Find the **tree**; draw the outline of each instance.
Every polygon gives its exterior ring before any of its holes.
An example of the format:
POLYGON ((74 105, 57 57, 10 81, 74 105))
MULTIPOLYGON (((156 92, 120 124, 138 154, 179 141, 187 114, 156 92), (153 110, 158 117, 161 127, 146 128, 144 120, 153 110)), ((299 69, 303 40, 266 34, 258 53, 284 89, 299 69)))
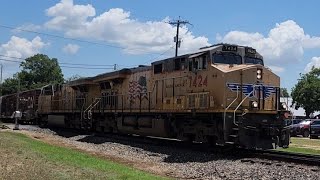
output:
POLYGON ((8 78, 3 82, 1 87, 2 89, 2 93, 1 95, 11 94, 17 92, 18 86, 18 79, 16 78, 17 74, 15 74, 12 78, 8 78))
POLYGON ((22 70, 18 75, 23 85, 29 89, 38 88, 51 83, 63 83, 64 79, 63 80, 63 75, 60 67, 56 58, 54 58, 50 59, 47 55, 42 54, 38 54, 26 59, 26 61, 21 63, 20 66, 22 70))
POLYGON ((9 94, 17 92, 18 87, 18 83, 20 80, 20 87, 19 85, 21 91, 26 90, 43 87, 44 85, 58 83, 63 83, 64 81, 62 72, 57 59, 55 58, 50 59, 47 55, 42 54, 38 54, 28 58, 23 62, 21 62, 20 67, 23 69, 17 73, 11 78, 6 79, 3 84, 2 87, 3 94, 9 94))
POLYGON ((289 97, 289 94, 286 88, 280 88, 280 96, 283 97, 289 97))
POLYGON ((296 109, 300 107, 304 108, 306 113, 306 116, 309 117, 309 115, 315 111, 319 111, 320 109, 320 69, 318 68, 312 68, 312 69, 309 73, 305 74, 300 74, 300 78, 297 84, 293 87, 291 95, 293 99, 293 100, 292 104, 295 105, 296 109))

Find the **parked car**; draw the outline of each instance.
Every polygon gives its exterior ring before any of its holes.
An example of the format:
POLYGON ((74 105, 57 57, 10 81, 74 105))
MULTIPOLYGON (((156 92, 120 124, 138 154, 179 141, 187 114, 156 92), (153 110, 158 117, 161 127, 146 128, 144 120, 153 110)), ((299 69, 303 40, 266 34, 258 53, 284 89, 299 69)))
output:
POLYGON ((302 119, 287 119, 285 123, 287 125, 285 126, 290 126, 291 137, 292 136, 296 136, 295 130, 297 125, 298 124, 304 120, 302 119))
POLYGON ((298 124, 302 122, 303 121, 305 120, 302 119, 292 119, 292 125, 298 124))
POLYGON ((300 122, 301 123, 291 125, 291 136, 303 135, 301 136, 305 137, 308 137, 310 133, 310 123, 314 121, 310 119, 307 119, 300 122))
POLYGON ((310 126, 310 139, 315 139, 319 137, 320 135, 320 120, 316 120, 312 122, 310 126))

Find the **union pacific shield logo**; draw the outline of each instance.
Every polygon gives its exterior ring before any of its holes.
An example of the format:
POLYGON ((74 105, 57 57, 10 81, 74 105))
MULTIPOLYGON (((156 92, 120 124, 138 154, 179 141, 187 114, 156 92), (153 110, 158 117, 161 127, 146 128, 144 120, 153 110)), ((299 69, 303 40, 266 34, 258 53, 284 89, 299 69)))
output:
POLYGON ((237 89, 240 93, 241 89, 242 89, 243 94, 246 96, 250 97, 250 98, 254 97, 258 98, 258 95, 259 91, 263 93, 263 97, 266 99, 270 97, 271 95, 276 93, 276 87, 272 86, 266 86, 262 84, 255 85, 251 84, 242 84, 242 87, 240 83, 227 83, 227 86, 231 91, 236 92, 237 92, 237 89))

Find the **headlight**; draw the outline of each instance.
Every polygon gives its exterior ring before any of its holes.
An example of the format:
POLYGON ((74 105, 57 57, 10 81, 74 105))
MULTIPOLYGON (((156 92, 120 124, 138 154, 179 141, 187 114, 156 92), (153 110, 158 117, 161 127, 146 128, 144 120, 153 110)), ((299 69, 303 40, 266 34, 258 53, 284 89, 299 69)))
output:
POLYGON ((259 74, 257 75, 257 79, 261 79, 262 76, 259 74))
POLYGON ((287 107, 286 103, 282 102, 281 104, 281 108, 284 110, 288 109, 287 108, 287 107))
POLYGON ((258 102, 254 101, 251 102, 251 107, 254 108, 258 108, 258 102))
POLYGON ((262 79, 262 69, 257 69, 257 79, 260 80, 262 79))

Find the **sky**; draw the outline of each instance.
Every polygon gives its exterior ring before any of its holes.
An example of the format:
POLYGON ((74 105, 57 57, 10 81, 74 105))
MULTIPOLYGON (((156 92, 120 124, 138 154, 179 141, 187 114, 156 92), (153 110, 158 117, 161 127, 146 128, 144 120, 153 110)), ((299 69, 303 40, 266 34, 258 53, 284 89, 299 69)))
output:
POLYGON ((176 27, 167 23, 179 19, 191 22, 179 29, 182 40, 179 54, 195 51, 201 47, 218 43, 231 43, 253 47, 264 57, 265 65, 281 77, 281 86, 290 90, 297 82, 301 74, 309 72, 312 67, 320 67, 320 25, 318 9, 320 2, 315 0, 303 1, 276 0, 262 1, 247 0, 239 1, 222 1, 204 0, 200 1, 166 0, 157 1, 143 0, 134 1, 130 0, 52 0, 48 1, 38 0, 9 0, 1 2, 0 11, 0 62, 3 66, 3 78, 10 77, 19 70, 19 61, 38 53, 46 54, 51 58, 57 58, 62 68, 65 78, 77 75, 84 77, 112 71, 115 63, 118 69, 140 65, 147 65, 154 61, 163 59, 175 55, 173 38, 176 32, 176 27))

